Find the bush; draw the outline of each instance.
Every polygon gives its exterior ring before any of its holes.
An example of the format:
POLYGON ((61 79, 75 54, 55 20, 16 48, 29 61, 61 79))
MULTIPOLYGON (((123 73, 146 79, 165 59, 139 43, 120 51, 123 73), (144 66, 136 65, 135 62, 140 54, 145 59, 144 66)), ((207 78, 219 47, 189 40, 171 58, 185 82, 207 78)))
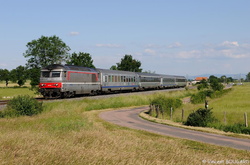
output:
POLYGON ((220 91, 216 91, 211 94, 212 95, 208 97, 212 98, 217 98, 221 97, 225 94, 226 94, 232 90, 230 87, 229 89, 227 89, 220 91))
POLYGON ((192 126, 198 126, 205 127, 209 124, 215 121, 216 121, 216 120, 213 115, 211 109, 203 109, 202 108, 198 109, 198 110, 194 112, 189 115, 185 124, 185 125, 192 126))
POLYGON ((196 94, 193 94, 191 97, 190 101, 192 102, 190 103, 197 104, 204 102, 206 98, 206 92, 205 91, 201 91, 196 94))
POLYGON ((176 98, 169 98, 162 96, 157 96, 157 97, 150 101, 150 104, 154 105, 158 105, 160 106, 160 110, 163 112, 165 112, 169 113, 172 106, 173 109, 178 108, 182 106, 182 101, 180 99, 176 98))
POLYGON ((230 88, 228 89, 223 90, 219 91, 207 90, 200 91, 197 93, 192 95, 191 98, 191 103, 196 104, 202 103, 205 102, 206 97, 209 97, 213 99, 213 98, 217 98, 221 97, 225 94, 231 91, 232 89, 230 88))
POLYGON ((31 116, 42 112, 43 109, 42 102, 39 102, 35 99, 30 96, 26 95, 22 96, 20 95, 16 97, 9 101, 7 105, 7 109, 4 113, 5 115, 3 116, 19 116, 24 115, 31 116))
POLYGON ((235 125, 221 126, 220 125, 219 129, 224 131, 226 132, 241 133, 246 134, 250 134, 250 128, 245 126, 244 124, 233 124, 235 125))

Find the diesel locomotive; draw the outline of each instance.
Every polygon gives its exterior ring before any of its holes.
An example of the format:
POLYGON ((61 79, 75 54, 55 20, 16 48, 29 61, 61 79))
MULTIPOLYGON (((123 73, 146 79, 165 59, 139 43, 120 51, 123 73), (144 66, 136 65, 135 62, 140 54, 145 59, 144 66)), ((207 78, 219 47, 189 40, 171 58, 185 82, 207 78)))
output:
POLYGON ((125 91, 136 91, 150 89, 158 89, 169 88, 186 87, 186 78, 183 76, 178 76, 158 74, 147 73, 143 73, 124 71, 101 69, 97 69, 78 66, 67 65, 53 64, 41 69, 41 74, 40 78, 39 91, 45 98, 57 98, 72 97, 76 95, 85 94, 97 94, 113 92, 125 91))

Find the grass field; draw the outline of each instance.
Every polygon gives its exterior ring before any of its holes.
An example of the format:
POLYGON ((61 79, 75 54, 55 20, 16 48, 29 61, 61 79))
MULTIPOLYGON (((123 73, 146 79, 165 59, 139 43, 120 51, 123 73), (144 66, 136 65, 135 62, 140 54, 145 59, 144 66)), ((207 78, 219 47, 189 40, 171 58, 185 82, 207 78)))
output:
MULTIPOLYGON (((143 131, 134 130, 114 125, 100 119, 98 115, 102 110, 93 110, 113 107, 118 108, 128 106, 133 106, 148 105, 150 101, 156 94, 145 95, 140 93, 127 97, 123 96, 111 98, 95 100, 89 99, 55 102, 51 103, 45 103, 45 111, 37 116, 0 119, 0 160, 1 164, 97 164, 142 164, 146 165, 157 164, 203 164, 202 161, 224 161, 229 160, 242 161, 240 160, 249 161, 250 152, 243 151, 229 148, 216 146, 187 140, 167 137, 143 131)), ((175 97, 184 97, 191 93, 185 91, 177 92, 164 92, 164 95, 175 97)))
MULTIPOLYGON (((14 83, 10 81, 9 80, 8 85, 7 87, 11 87, 18 86, 18 84, 16 83, 14 83)), ((6 85, 5 81, 0 81, 0 87, 6 87, 6 85)), ((24 85, 25 86, 30 87, 30 80, 27 80, 24 85)))
POLYGON ((8 100, 16 96, 21 95, 29 95, 33 97, 37 97, 38 95, 33 91, 29 89, 30 85, 29 86, 30 81, 27 81, 24 86, 25 87, 19 87, 18 84, 10 82, 9 83, 7 88, 6 85, 4 81, 0 81, 0 100, 8 100))
MULTIPOLYGON (((209 101, 209 108, 213 108, 212 110, 214 115, 219 121, 221 124, 230 125, 240 123, 240 124, 244 124, 244 113, 246 112, 248 115, 248 122, 250 125, 250 100, 249 102, 250 94, 250 83, 245 83, 244 85, 236 86, 233 87, 232 91, 220 98, 216 99, 208 99, 209 101), (226 124, 224 121, 224 115, 226 112, 226 124)), ((181 112, 183 108, 185 111, 185 119, 183 120, 187 120, 186 119, 190 113, 200 108, 204 108, 204 103, 202 104, 195 104, 197 105, 191 104, 184 104, 184 106, 183 107, 176 110, 174 116, 174 121, 181 121, 181 112)))

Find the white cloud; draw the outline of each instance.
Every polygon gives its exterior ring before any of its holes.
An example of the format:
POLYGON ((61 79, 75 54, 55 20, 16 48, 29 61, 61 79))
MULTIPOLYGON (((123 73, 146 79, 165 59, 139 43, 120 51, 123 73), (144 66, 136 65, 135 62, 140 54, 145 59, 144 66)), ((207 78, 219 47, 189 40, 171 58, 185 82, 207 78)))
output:
POLYGON ((200 58, 202 54, 202 52, 198 50, 192 50, 190 51, 183 51, 178 53, 177 56, 179 58, 187 59, 190 58, 200 58))
POLYGON ((96 44, 96 47, 100 47, 113 48, 119 48, 122 46, 118 44, 96 44))
POLYGON ((182 44, 178 42, 176 42, 170 45, 168 45, 168 48, 178 48, 182 46, 182 44))
POLYGON ((238 47, 239 46, 238 42, 234 41, 232 42, 228 41, 224 41, 221 45, 227 47, 238 47))
POLYGON ((146 49, 143 51, 147 54, 151 55, 155 55, 156 53, 156 51, 152 49, 146 49))
POLYGON ((76 36, 80 34, 79 32, 70 32, 70 36, 76 36))

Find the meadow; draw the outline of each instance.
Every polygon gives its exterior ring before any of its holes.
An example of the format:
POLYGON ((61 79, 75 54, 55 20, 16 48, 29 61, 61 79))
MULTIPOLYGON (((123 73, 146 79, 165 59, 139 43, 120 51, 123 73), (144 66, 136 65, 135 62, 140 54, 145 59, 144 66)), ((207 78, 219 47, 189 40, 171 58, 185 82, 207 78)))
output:
MULTIPOLYGON (((100 99, 93 99, 85 98, 78 100, 65 100, 57 102, 44 103, 44 112, 38 115, 30 117, 26 116, 15 118, 10 118, 0 119, 0 148, 0 164, 97 164, 155 164, 203 164, 204 161, 224 161, 228 160, 241 161, 249 161, 250 153, 246 151, 212 145, 188 140, 169 137, 143 131, 131 129, 114 125, 100 119, 98 114, 103 111, 117 109, 125 107, 136 106, 149 105, 151 99, 159 95, 158 93, 152 94, 133 93, 130 97, 123 96, 100 99)), ((160 92, 167 97, 179 97, 183 98, 188 96, 194 91, 179 91, 175 92, 160 92)))
POLYGON ((35 94, 35 92, 31 90, 30 89, 30 81, 27 81, 24 85, 23 87, 19 87, 18 84, 10 82, 9 83, 7 87, 6 86, 5 82, 4 81, 0 81, 0 100, 8 100, 16 96, 21 95, 29 95, 33 97, 38 97, 39 95, 40 94, 35 94))
MULTIPOLYGON (((244 83, 244 85, 233 86, 232 91, 231 91, 220 98, 215 99, 211 99, 207 98, 209 106, 209 108, 212 108, 212 111, 214 115, 218 120, 218 124, 226 125, 241 124, 245 124, 244 116, 244 112, 248 114, 248 122, 250 125, 250 104, 249 100, 250 96, 250 83, 244 83)), ((185 117, 184 115, 184 120, 187 120, 186 119, 190 113, 200 108, 204 108, 205 103, 199 104, 191 104, 187 103, 189 104, 184 104, 182 108, 176 109, 176 110, 174 114, 173 120, 180 123, 181 119, 182 109, 184 109, 185 117)))

